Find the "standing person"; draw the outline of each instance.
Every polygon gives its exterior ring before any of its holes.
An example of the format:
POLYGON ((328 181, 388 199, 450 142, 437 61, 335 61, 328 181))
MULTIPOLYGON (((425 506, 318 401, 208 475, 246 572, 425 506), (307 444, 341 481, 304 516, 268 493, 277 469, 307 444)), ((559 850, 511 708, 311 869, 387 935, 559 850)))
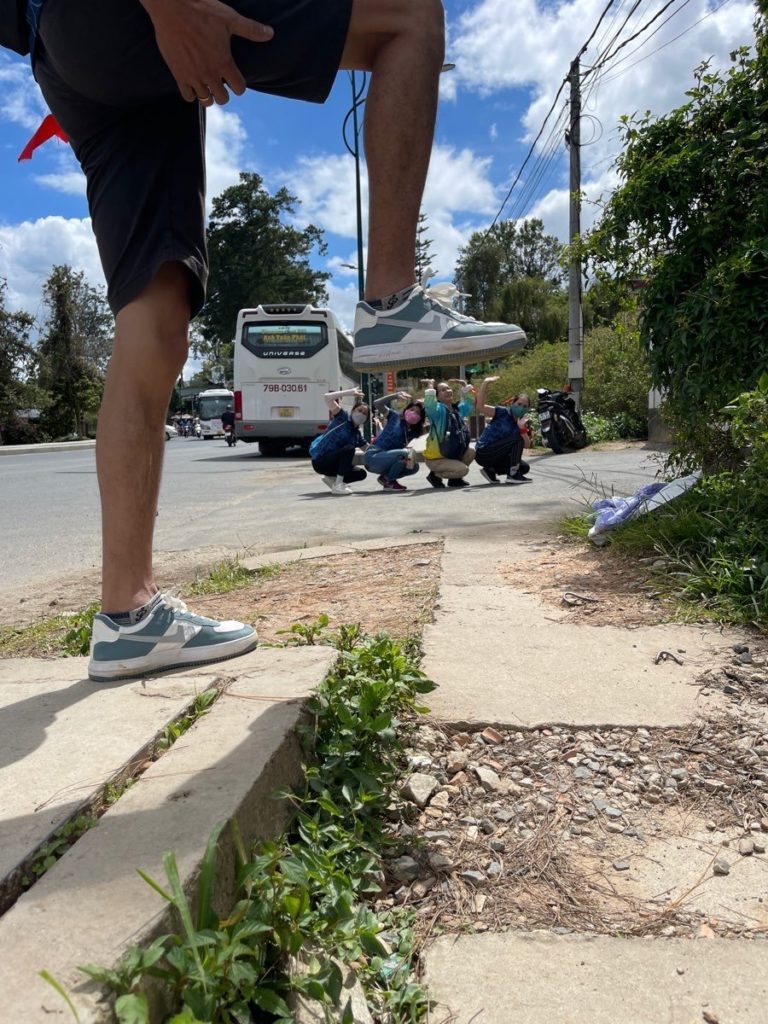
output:
POLYGON ((377 474, 377 480, 384 490, 393 493, 403 493, 408 489, 399 482, 400 478, 417 473, 419 468, 415 461, 414 451, 407 445, 423 433, 426 415, 423 403, 414 401, 407 392, 397 392, 383 397, 374 402, 374 409, 385 416, 385 424, 366 451, 364 457, 364 464, 367 469, 377 474), (401 414, 391 406, 395 400, 407 403, 401 414))
POLYGON ((503 405, 491 406, 486 403, 486 395, 489 385, 499 380, 497 375, 485 379, 480 386, 477 404, 479 412, 486 417, 492 417, 478 439, 475 446, 476 458, 482 474, 489 483, 500 484, 499 475, 504 475, 507 483, 531 482, 524 479, 521 471, 524 464, 526 473, 530 467, 521 461, 524 444, 520 423, 527 424, 528 396, 517 395, 509 407, 503 405))
POLYGON ((354 469, 354 460, 357 449, 365 447, 366 443, 361 430, 369 415, 369 407, 363 400, 363 392, 357 388, 326 393, 324 397, 331 417, 327 430, 315 438, 310 445, 309 452, 313 469, 319 474, 334 496, 346 496, 353 493, 347 484, 364 480, 367 476, 366 469, 354 469), (349 414, 341 405, 339 400, 345 397, 353 397, 355 401, 349 414))
POLYGON ((429 470, 427 481, 436 489, 445 487, 444 479, 452 489, 470 486, 465 478, 476 455, 470 445, 470 432, 466 421, 474 409, 474 389, 463 380, 454 381, 460 385, 460 403, 453 403, 453 390, 449 382, 439 382, 436 387, 434 379, 424 379, 421 383, 427 385, 424 395, 424 403, 430 426, 425 452, 425 460, 429 470))
POLYGON ((162 466, 164 416, 172 389, 188 356, 188 324, 203 304, 207 279, 205 235, 205 110, 247 89, 323 103, 339 68, 371 72, 365 138, 370 200, 366 294, 357 311, 355 361, 358 370, 436 363, 442 355, 467 362, 524 346, 525 334, 516 325, 484 324, 461 316, 426 296, 414 280, 416 229, 433 137, 440 71, 444 56, 444 15, 441 0, 226 0, 19 0, 0 7, 0 43, 25 54, 31 47, 35 76, 51 110, 85 172, 90 213, 117 325, 98 425, 96 459, 102 511, 102 612, 95 617, 89 674, 96 680, 133 677, 186 663, 214 661, 248 650, 257 642, 252 627, 190 616, 183 603, 160 595, 152 564, 153 533, 162 466))

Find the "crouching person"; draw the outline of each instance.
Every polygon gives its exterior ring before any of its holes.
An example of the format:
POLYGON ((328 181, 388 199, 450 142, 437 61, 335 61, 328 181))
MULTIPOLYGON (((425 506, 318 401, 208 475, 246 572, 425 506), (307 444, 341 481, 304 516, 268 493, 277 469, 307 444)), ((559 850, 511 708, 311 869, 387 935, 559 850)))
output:
POLYGON ((460 386, 460 401, 455 404, 453 390, 449 383, 439 382, 436 387, 433 379, 422 380, 425 387, 424 405, 430 422, 430 428, 425 451, 425 461, 429 470, 427 481, 435 488, 444 488, 446 479, 449 487, 458 488, 469 486, 465 478, 476 455, 470 445, 470 433, 467 420, 474 410, 474 389, 463 380, 456 381, 460 386))
POLYGON ((330 392, 324 395, 331 419, 325 432, 312 441, 309 452, 313 469, 319 474, 334 496, 346 496, 352 493, 347 484, 364 480, 367 476, 365 469, 353 467, 356 450, 366 445, 361 429, 369 414, 369 407, 363 400, 363 392, 357 389, 330 392), (354 397, 353 407, 349 413, 340 405, 340 398, 354 397))
POLYGON ((523 396, 518 396, 509 407, 503 405, 491 406, 486 403, 486 393, 489 385, 499 380, 498 376, 486 378, 480 386, 477 404, 479 412, 487 418, 491 418, 476 443, 476 460, 485 479, 492 484, 502 483, 498 476, 503 475, 507 483, 515 484, 523 482, 522 467, 528 472, 529 466, 521 461, 524 444, 520 423, 525 420, 527 409, 519 401, 523 396))
POLYGON ((377 474, 377 480, 384 490, 393 493, 402 493, 408 489, 398 481, 403 477, 410 476, 418 472, 413 450, 408 445, 423 433, 426 416, 423 402, 414 401, 406 392, 398 392, 378 399, 374 404, 374 408, 384 421, 383 428, 365 452, 364 465, 370 471, 377 474), (401 412, 392 407, 395 401, 406 403, 401 412))

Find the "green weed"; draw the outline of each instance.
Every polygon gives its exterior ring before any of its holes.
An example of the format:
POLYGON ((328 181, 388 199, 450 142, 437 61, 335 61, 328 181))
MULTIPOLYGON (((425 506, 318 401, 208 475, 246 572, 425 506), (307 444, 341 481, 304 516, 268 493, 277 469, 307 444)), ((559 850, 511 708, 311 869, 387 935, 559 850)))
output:
POLYGON ((224 560, 214 565, 207 575, 194 581, 187 590, 187 594, 191 596, 198 596, 224 594, 248 586, 257 581, 276 578, 281 573, 281 567, 278 563, 268 564, 251 570, 242 564, 238 556, 224 560))
POLYGON ((315 622, 306 624, 297 622, 287 629, 277 631, 277 635, 285 635, 289 638, 284 642, 288 645, 300 646, 305 645, 309 646, 316 645, 328 627, 330 621, 328 615, 323 612, 315 622))
POLYGON ((48 841, 39 848, 29 869, 29 874, 22 878, 22 885, 29 887, 52 867, 82 835, 96 824, 96 817, 88 814, 79 816, 67 822, 56 830, 48 841))
MULTIPOLYGON (((223 822, 209 836, 194 908, 182 890, 174 854, 167 853, 164 860, 167 886, 139 873, 175 909, 182 926, 179 933, 160 937, 147 950, 132 949, 114 970, 88 964, 83 971, 118 994, 115 1010, 119 1024, 147 1024, 149 1010, 141 988, 145 977, 163 983, 181 1009, 166 1024, 245 1024, 261 1012, 280 1024, 293 1021, 287 1000, 292 991, 341 1010, 341 1020, 351 1020, 349 1007, 340 1006, 343 978, 336 960, 355 965, 374 1010, 393 1024, 417 1024, 425 1019, 429 1002, 423 989, 412 981, 413 936, 410 916, 399 910, 377 917, 365 901, 379 891, 380 859, 389 842, 383 823, 403 765, 403 720, 426 710, 419 702, 434 686, 418 668, 411 655, 387 636, 364 637, 357 626, 344 626, 333 638, 340 655, 335 668, 309 703, 310 722, 301 733, 311 762, 300 791, 282 790, 276 797, 290 800, 296 811, 290 831, 277 842, 263 843, 249 856, 235 823, 230 824, 237 857, 238 899, 225 918, 218 918, 211 901, 223 822), (288 958, 301 957, 307 972, 298 977, 287 976, 288 958)), ((318 637, 311 628, 309 643, 318 637)))
POLYGON ((157 750, 162 751, 169 749, 180 737, 186 733, 197 720, 207 714, 210 709, 220 694, 219 689, 211 688, 197 695, 194 704, 190 710, 166 726, 161 737, 157 741, 157 750))
POLYGON ((60 614, 25 627, 0 629, 0 656, 8 657, 58 655, 69 656, 87 655, 89 651, 91 630, 94 616, 100 607, 97 603, 92 603, 86 609, 70 614, 60 614))

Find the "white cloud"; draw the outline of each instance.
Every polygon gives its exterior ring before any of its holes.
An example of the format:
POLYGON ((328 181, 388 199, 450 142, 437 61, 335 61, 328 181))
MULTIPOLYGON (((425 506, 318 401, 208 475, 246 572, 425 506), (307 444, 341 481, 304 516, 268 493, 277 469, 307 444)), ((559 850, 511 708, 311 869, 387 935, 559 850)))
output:
POLYGON ((208 210, 212 199, 228 187, 238 182, 240 172, 248 169, 249 165, 245 155, 247 140, 247 134, 239 115, 214 105, 208 112, 206 150, 208 210))
POLYGON ((32 131, 36 129, 47 112, 47 108, 33 76, 28 62, 13 58, 6 51, 0 51, 0 118, 12 122, 32 131))
POLYGON ((34 175, 34 181, 38 184, 66 194, 85 196, 86 188, 85 177, 79 169, 75 168, 70 170, 38 175, 34 175))
POLYGON ((49 216, 13 225, 0 225, 0 278, 5 278, 8 284, 7 301, 11 309, 24 309, 38 318, 41 312, 43 285, 54 265, 66 264, 84 272, 87 279, 94 286, 105 285, 89 218, 70 219, 59 216, 49 216))
MULTIPOLYGON (((478 216, 484 221, 498 206, 499 198, 490 180, 490 158, 478 158, 469 148, 458 150, 451 146, 437 145, 433 151, 422 208, 428 218, 428 233, 435 257, 434 264, 443 278, 451 278, 457 252, 477 226, 475 220, 478 216)), ((348 156, 326 154, 299 158, 297 166, 284 175, 289 188, 301 201, 298 218, 301 224, 313 223, 327 231, 345 238, 355 239, 357 234, 355 203, 354 160, 348 156)), ((357 264, 356 250, 347 258, 330 260, 327 267, 341 281, 356 271, 341 267, 342 263, 357 264)), ((362 166, 363 232, 367 237, 367 209, 368 195, 367 176, 362 166)))
MULTIPOLYGON (((707 0, 692 0, 652 37, 645 33, 621 51, 606 69, 602 79, 586 79, 583 86, 584 107, 582 165, 585 187, 590 190, 590 178, 598 182, 621 146, 616 126, 622 114, 648 110, 660 115, 683 103, 693 80, 692 70, 703 60, 712 57, 714 66, 726 66, 731 49, 752 41, 753 4, 734 0, 716 12, 707 0), (682 32, 682 37, 664 46, 682 32)), ((455 74, 461 87, 488 97, 513 89, 528 89, 531 98, 522 116, 519 140, 529 144, 534 139, 574 58, 604 8, 604 0, 573 0, 552 5, 536 0, 481 0, 462 15, 453 26, 451 56, 458 66, 455 74)), ((547 232, 560 234, 567 223, 561 212, 567 201, 567 156, 564 145, 556 156, 562 179, 560 191, 549 191, 526 215, 543 217, 547 232)), ((626 16, 623 9, 615 15, 609 13, 582 61, 582 72, 589 69, 626 16)), ((663 5, 659 0, 650 7, 639 8, 619 37, 625 39, 649 20, 663 5)), ((539 146, 545 146, 554 117, 549 123, 539 146)), ((569 97, 566 86, 554 111, 569 97)), ((653 24, 652 31, 663 22, 665 15, 653 24)))
POLYGON ((499 136, 498 128, 496 123, 492 123, 490 127, 489 132, 489 137, 492 142, 497 141, 499 136))

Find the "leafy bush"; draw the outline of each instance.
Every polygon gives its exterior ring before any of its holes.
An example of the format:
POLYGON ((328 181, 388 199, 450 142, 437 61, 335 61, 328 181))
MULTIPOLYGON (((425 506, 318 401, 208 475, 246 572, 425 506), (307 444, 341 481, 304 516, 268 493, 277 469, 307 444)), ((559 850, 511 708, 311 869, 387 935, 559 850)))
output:
POLYGON ((732 469, 703 476, 698 485, 678 500, 648 516, 631 521, 614 534, 614 544, 633 551, 659 552, 669 559, 671 567, 671 586, 686 601, 718 620, 768 626, 768 419, 768 374, 764 374, 754 391, 742 393, 722 414, 729 419, 733 450, 739 452, 739 460, 732 469))
MULTIPOLYGON (((639 342, 637 330, 631 321, 621 319, 612 327, 598 327, 586 333, 584 341, 584 360, 586 372, 586 383, 582 399, 583 412, 600 417, 604 424, 589 432, 592 439, 601 440, 647 436, 647 411, 650 376, 647 357, 639 342)), ((499 402, 522 392, 528 393, 535 407, 537 388, 560 389, 567 378, 568 364, 568 346, 565 342, 538 345, 515 356, 499 369, 500 381, 489 390, 490 402, 499 402)))
POLYGON ((1 434, 4 445, 22 445, 33 444, 49 440, 48 435, 35 424, 19 418, 14 418, 3 424, 1 434))

